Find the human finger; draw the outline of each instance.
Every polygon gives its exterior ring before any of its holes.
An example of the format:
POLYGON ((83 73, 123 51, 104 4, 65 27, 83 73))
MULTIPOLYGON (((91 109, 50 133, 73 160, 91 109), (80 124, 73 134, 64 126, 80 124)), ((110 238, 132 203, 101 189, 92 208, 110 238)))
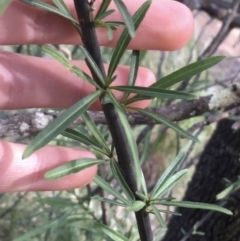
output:
MULTIPOLYGON (((42 44, 47 43, 58 44, 62 43, 69 44, 79 44, 80 40, 78 35, 69 21, 55 14, 35 8, 30 7, 16 0, 14 0, 11 5, 0 19, 0 44, 42 44)), ((152 49, 153 50, 174 50, 179 48, 186 44, 192 35, 193 27, 193 17, 191 11, 184 5, 176 1, 162 0, 153 0, 151 6, 139 28, 135 37, 130 43, 129 48, 144 50, 152 49)), ((122 27, 113 32, 113 40, 108 40, 106 30, 102 28, 97 28, 97 34, 100 45, 114 47, 122 31, 122 27)), ((128 1, 124 1, 132 15, 146 0, 136 0, 128 1)), ((112 1, 110 8, 116 10, 113 14, 106 18, 106 20, 117 21, 122 21, 122 18, 118 10, 112 1)), ((72 0, 64 0, 75 17, 77 17, 74 8, 74 4, 72 0)), ((96 13, 101 1, 96 1, 96 13)))
MULTIPOLYGON (((77 77, 55 60, 22 55, 8 52, 0 52, 0 59, 0 109, 9 109, 38 108, 68 108, 82 98, 96 90, 94 86, 77 77)), ((139 68, 136 83, 137 86, 148 86, 155 82, 155 76, 151 71, 145 68, 139 68)), ((113 85, 126 85, 128 81, 129 71, 129 67, 123 66, 119 66, 115 73, 117 77, 113 85)), ((73 63, 89 74, 89 70, 84 61, 73 61, 73 63)), ((135 106, 143 108, 147 107, 150 103, 149 100, 136 102, 135 106)), ((90 107, 94 110, 99 110, 101 107, 99 100, 90 107)), ((114 91, 116 97, 119 101, 123 96, 123 92, 114 91)), ((105 65, 106 69, 109 66, 105 65)))
POLYGON ((94 155, 88 151, 70 148, 50 146, 47 146, 37 151, 28 158, 22 160, 22 155, 26 145, 24 145, 0 141, 0 193, 22 191, 38 191, 61 190, 71 189, 87 185, 94 177, 96 173, 97 167, 93 166, 78 173, 67 176, 57 180, 50 181, 44 180, 44 174, 51 169, 75 159, 86 158, 94 158, 94 155))

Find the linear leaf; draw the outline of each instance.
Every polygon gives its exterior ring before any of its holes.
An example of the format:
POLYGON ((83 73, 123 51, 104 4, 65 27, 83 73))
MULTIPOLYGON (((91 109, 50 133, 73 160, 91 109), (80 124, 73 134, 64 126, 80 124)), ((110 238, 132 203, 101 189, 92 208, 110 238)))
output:
POLYGON ((155 83, 151 85, 151 87, 166 88, 167 88, 185 79, 188 79, 195 75, 200 73, 205 70, 217 64, 222 61, 225 57, 223 56, 216 56, 201 60, 186 66, 162 78, 155 83))
POLYGON ((70 71, 78 77, 92 84, 93 85, 95 85, 97 89, 101 89, 99 85, 86 73, 83 71, 78 67, 73 65, 73 66, 70 67, 70 71))
POLYGON ((41 46, 42 51, 46 53, 52 57, 57 60, 63 65, 67 68, 70 69, 71 67, 69 60, 64 56, 56 50, 51 47, 47 45, 42 45, 44 46, 41 46))
POLYGON ((139 158, 137 145, 130 125, 126 117, 125 113, 124 113, 120 110, 117 108, 115 108, 116 113, 121 124, 123 129, 121 131, 123 132, 126 139, 124 140, 122 140, 128 144, 128 153, 130 157, 131 155, 131 160, 133 160, 133 164, 136 177, 136 179, 138 188, 139 190, 142 185, 142 172, 140 163, 139 158))
POLYGON ((5 11, 12 1, 13 0, 1 0, 0 5, 0 16, 2 16, 2 15, 5 11))
POLYGON ((98 78, 101 82, 104 87, 105 85, 105 80, 100 70, 95 62, 92 57, 84 46, 80 45, 80 47, 86 57, 88 62, 91 66, 98 78))
MULTIPOLYGON (((182 214, 180 213, 167 210, 163 210, 158 208, 157 210, 161 213, 163 213, 177 216, 182 216, 182 214)), ((155 204, 155 203, 154 202, 154 204, 155 204)))
POLYGON ((94 145, 90 145, 89 148, 92 149, 94 150, 92 151, 94 151, 107 156, 108 157, 111 155, 107 152, 106 151, 106 150, 101 147, 98 147, 94 145))
POLYGON ((128 239, 124 236, 116 231, 105 225, 103 224, 97 223, 96 222, 95 227, 100 230, 109 237, 115 241, 131 241, 128 239))
POLYGON ((106 198, 101 197, 97 196, 93 196, 93 197, 90 198, 93 199, 103 202, 115 205, 117 206, 126 207, 128 206, 120 202, 117 202, 117 201, 106 198))
POLYGON ((161 226, 161 227, 166 228, 166 225, 164 220, 161 214, 157 208, 153 205, 151 205, 151 209, 152 207, 153 212, 155 215, 157 219, 157 220, 161 226))
POLYGON ((103 0, 99 9, 96 15, 95 19, 100 19, 100 16, 106 12, 108 7, 109 7, 109 5, 111 2, 111 0, 103 0))
POLYGON ((76 141, 78 141, 90 147, 91 146, 100 147, 100 145, 96 142, 86 136, 80 132, 69 128, 68 128, 60 135, 62 135, 76 141))
POLYGON ((114 0, 115 3, 123 18, 129 33, 132 38, 135 36, 135 29, 134 25, 133 20, 126 6, 122 0, 114 0))
POLYGON ((74 65, 71 65, 71 64, 67 58, 61 54, 56 50, 47 45, 43 45, 41 48, 43 51, 52 57, 57 60, 64 66, 68 69, 75 75, 80 78, 92 84, 93 85, 95 85, 97 89, 100 89, 99 85, 86 73, 83 71, 78 67, 74 65))
POLYGON ((207 210, 220 212, 228 215, 232 215, 232 212, 229 210, 225 208, 221 207, 217 205, 212 204, 202 203, 186 201, 164 201, 160 203, 163 205, 170 206, 172 206, 181 207, 195 209, 202 209, 207 210))
POLYGON ((67 13, 66 14, 71 16, 71 14, 69 10, 63 0, 52 0, 54 3, 58 8, 60 10, 63 12, 67 13))
POLYGON ((98 128, 87 112, 83 112, 81 116, 94 138, 98 144, 98 146, 101 146, 106 152, 107 153, 111 153, 111 152, 102 134, 99 130, 98 128))
POLYGON ((137 108, 133 108, 135 109, 141 113, 151 118, 156 121, 165 125, 177 132, 179 135, 189 139, 195 142, 199 142, 199 140, 194 136, 189 133, 180 127, 176 124, 161 116, 153 112, 146 110, 137 108))
POLYGON ((99 176, 97 176, 94 178, 94 182, 99 186, 110 194, 112 195, 124 204, 128 206, 130 203, 131 202, 124 197, 115 189, 103 179, 99 176))
POLYGON ((94 21, 103 19, 108 16, 114 12, 116 11, 113 9, 109 10, 108 10, 104 12, 96 18, 95 19, 94 21))
POLYGON ((186 157, 186 153, 180 152, 174 159, 167 168, 161 176, 155 185, 153 191, 152 190, 151 200, 157 199, 156 194, 159 190, 166 182, 174 173, 186 157))
MULTIPOLYGON (((131 57, 130 70, 128 81, 128 86, 135 86, 136 79, 138 71, 139 65, 139 61, 140 51, 138 50, 133 50, 132 53, 131 57)), ((129 93, 125 93, 122 101, 126 100, 129 95, 129 93)))
MULTIPOLYGON (((147 196, 148 196, 147 186, 145 178, 142 169, 141 172, 141 186, 143 191, 146 197, 147 196)), ((140 160, 139 161, 141 164, 140 160)))
POLYGON ((135 200, 135 198, 130 188, 129 188, 122 175, 121 172, 120 172, 116 162, 114 159, 111 159, 110 164, 111 169, 115 178, 118 182, 118 183, 122 189, 128 199, 132 202, 136 201, 135 200))
POLYGON ((225 189, 218 194, 217 194, 216 198, 217 200, 225 198, 229 195, 234 192, 240 188, 240 177, 237 178, 239 179, 230 185, 225 189))
POLYGON ((155 194, 156 199, 163 196, 166 192, 172 189, 177 183, 188 171, 189 170, 185 169, 183 170, 182 170, 178 172, 173 175, 167 180, 166 181, 158 190, 155 194))
POLYGON ((135 193, 138 197, 144 201, 148 200, 148 196, 145 195, 139 192, 135 192, 135 193))
POLYGON ((31 6, 35 7, 51 12, 59 15, 69 20, 75 24, 79 25, 79 24, 72 16, 53 6, 44 2, 37 0, 19 0, 22 2, 31 6))
MULTIPOLYGON (((188 93, 178 91, 168 90, 157 88, 146 87, 130 86, 112 86, 111 89, 115 89, 121 91, 129 93, 135 93, 141 96, 153 98, 158 98, 177 99, 185 99, 187 100, 196 98, 196 96, 188 93)), ((148 99, 150 98, 145 98, 148 99)))
POLYGON ((137 212, 144 208, 146 205, 146 203, 142 201, 138 200, 134 201, 133 203, 127 207, 127 210, 137 212))
POLYGON ((90 105, 97 100, 101 94, 101 91, 97 91, 87 96, 82 99, 65 111, 57 118, 41 131, 30 143, 25 150, 23 154, 23 159, 28 157, 29 156, 34 152, 42 147, 47 144, 58 135, 62 133, 77 117, 87 110, 90 105))
POLYGON ((76 173, 80 171, 90 167, 104 162, 104 160, 100 160, 89 158, 84 158, 82 159, 74 160, 64 164, 47 172, 44 174, 44 178, 48 180, 53 180, 58 179, 71 174, 76 173))
MULTIPOLYGON (((127 29, 126 27, 119 39, 115 49, 112 56, 109 66, 108 73, 108 79, 110 80, 112 76, 115 71, 118 64, 131 39, 131 38, 127 29)), ((150 6, 151 2, 152 1, 148 0, 143 3, 143 4, 137 11, 133 16, 132 18, 135 28, 136 31, 150 6)))

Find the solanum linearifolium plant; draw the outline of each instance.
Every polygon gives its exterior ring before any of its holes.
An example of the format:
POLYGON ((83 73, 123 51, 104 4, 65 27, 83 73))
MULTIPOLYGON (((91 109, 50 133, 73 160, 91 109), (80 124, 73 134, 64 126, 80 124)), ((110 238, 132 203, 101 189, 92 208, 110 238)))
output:
MULTIPOLYGON (((140 162, 141 158, 132 129, 126 117, 127 110, 132 109, 139 112, 172 129, 180 135, 193 141, 199 141, 194 136, 177 125, 149 110, 130 107, 130 104, 140 100, 151 99, 166 99, 187 100, 195 98, 193 94, 171 90, 170 87, 207 69, 220 62, 225 57, 219 56, 213 57, 190 64, 160 79, 149 87, 138 87, 134 86, 138 71, 140 51, 136 50, 132 51, 128 86, 110 86, 116 77, 114 73, 122 58, 132 37, 141 23, 151 4, 151 0, 146 0, 135 13, 132 17, 122 0, 113 0, 122 16, 124 22, 104 21, 105 17, 111 15, 115 11, 108 8, 112 0, 103 0, 98 12, 94 8, 94 1, 80 0, 74 1, 78 17, 81 21, 74 19, 63 0, 52 0, 52 5, 40 0, 18 0, 24 3, 59 15, 72 23, 79 34, 83 43, 79 47, 90 70, 91 76, 71 63, 67 58, 50 45, 42 46, 42 51, 57 60, 72 73, 95 87, 96 91, 83 98, 66 110, 57 118, 53 121, 30 142, 23 154, 23 158, 26 158, 39 149, 46 145, 60 134, 71 139, 86 145, 101 158, 87 158, 74 160, 45 173, 45 178, 51 180, 63 177, 70 174, 75 173, 94 165, 109 164, 112 174, 119 184, 121 192, 114 188, 100 176, 95 177, 94 182, 105 191, 113 196, 113 199, 102 197, 93 197, 94 200, 120 206, 135 213, 140 240, 148 241, 153 240, 149 214, 154 214, 161 227, 166 228, 162 214, 167 213, 175 215, 180 214, 159 209, 159 205, 164 206, 173 206, 211 210, 222 212, 226 214, 232 213, 224 208, 208 204, 176 201, 172 198, 166 198, 166 195, 187 172, 187 170, 178 170, 186 155, 182 152, 171 162, 169 166, 159 179, 152 192, 148 193, 140 162), (86 40, 86 36, 93 36, 95 28, 104 28, 110 40, 114 32, 120 25, 125 27, 109 60, 109 68, 107 74, 103 68, 101 57, 98 44, 94 38, 86 40), (112 138, 111 146, 106 140, 96 124, 91 119, 87 111, 91 104, 100 99, 112 138), (91 135, 82 134, 78 129, 69 128, 70 124, 81 115, 91 135), (124 97, 120 103, 115 97, 112 90, 124 91, 124 97), (91 23, 86 28, 85 23, 91 23)), ((80 227, 84 229, 98 231, 114 240, 129 240, 126 236, 99 222, 90 222, 82 220, 80 227)), ((9 1, 5 1, 1 11, 6 8, 9 1)), ((25 235, 16 240, 24 240, 25 235)), ((34 236, 34 231, 29 237, 34 236)))

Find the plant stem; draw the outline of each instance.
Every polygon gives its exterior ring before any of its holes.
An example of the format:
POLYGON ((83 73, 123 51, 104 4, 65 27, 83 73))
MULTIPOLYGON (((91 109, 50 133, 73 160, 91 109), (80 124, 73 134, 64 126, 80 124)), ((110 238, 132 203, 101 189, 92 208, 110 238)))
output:
MULTIPOLYGON (((125 141, 127 138, 123 127, 121 122, 117 117, 114 105, 110 103, 102 105, 102 106, 106 119, 113 141, 116 150, 118 161, 119 168, 126 182, 137 199, 139 199, 135 194, 137 188, 131 157, 129 153, 128 143, 125 141)), ((87 0, 74 0, 75 6, 79 21, 82 34, 82 39, 84 47, 86 48, 98 66, 104 78, 106 79, 106 74, 104 69, 99 46, 96 35, 94 24, 90 18, 92 9, 87 0)), ((153 239, 149 216, 150 215, 143 209, 135 213, 136 218, 140 237, 141 241, 152 241, 153 239)), ((102 87, 101 81, 98 78, 88 63, 87 64, 90 70, 95 81, 102 87)))

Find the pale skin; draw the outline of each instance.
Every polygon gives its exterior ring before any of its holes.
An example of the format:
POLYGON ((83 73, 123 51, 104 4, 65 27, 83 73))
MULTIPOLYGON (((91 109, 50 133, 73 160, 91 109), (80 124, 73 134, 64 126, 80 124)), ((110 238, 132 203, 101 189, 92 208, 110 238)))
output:
MULTIPOLYGON (((59 107, 64 108, 70 106, 83 97, 94 91, 94 88, 76 77, 54 60, 40 58, 5 52, 0 52, 0 110, 6 110, 13 109, 59 107)), ((70 189, 87 185, 94 177, 97 170, 96 166, 55 181, 47 181, 42 177, 46 171, 72 160, 87 157, 95 158, 93 154, 87 150, 48 146, 41 149, 25 160, 21 159, 25 146, 0 140, 0 193, 22 191, 40 191, 70 189)), ((69 22, 51 13, 32 8, 14 0, 6 12, 0 19, 0 45, 23 44, 44 44, 49 43, 56 44, 60 43, 77 44, 81 41, 69 22)), ((193 28, 193 18, 191 12, 183 5, 177 2, 169 0, 153 0, 151 7, 139 29, 136 36, 129 45, 129 49, 154 50, 175 50, 180 48, 188 42, 192 34, 193 28)), ((156 81, 152 71, 141 67, 135 84, 139 86, 148 86, 156 81)), ((106 32, 102 29, 98 29, 97 34, 100 45, 107 46, 114 46, 122 30, 115 31, 113 41, 108 41, 106 32)), ((125 85, 128 80, 129 67, 119 66, 115 73, 117 77, 114 85, 125 85)), ((132 15, 145 0, 124 0, 132 15)), ((122 20, 117 10, 109 19, 117 21, 122 20)), ((76 61, 75 63, 85 71, 89 72, 84 62, 76 61)), ((143 108, 147 107, 149 101, 142 101, 134 105, 143 108)), ((76 17, 72 0, 65 0, 65 1, 76 17)), ((102 109, 98 101, 90 108, 96 110, 102 109)), ((116 92, 117 99, 121 99, 122 93, 116 92)), ((100 1, 96 1, 96 12, 100 1)), ((112 4, 111 9, 116 7, 112 4)))

